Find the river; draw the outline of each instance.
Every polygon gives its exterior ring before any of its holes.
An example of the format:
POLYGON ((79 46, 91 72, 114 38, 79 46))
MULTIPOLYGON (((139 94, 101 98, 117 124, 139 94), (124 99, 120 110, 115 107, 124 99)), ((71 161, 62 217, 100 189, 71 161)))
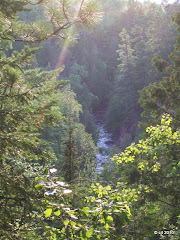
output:
POLYGON ((97 173, 100 173, 103 167, 103 164, 107 161, 109 153, 109 151, 112 147, 113 143, 112 139, 111 134, 110 134, 106 131, 104 121, 105 111, 103 110, 101 111, 96 111, 95 114, 95 119, 96 125, 99 131, 99 138, 97 144, 97 146, 99 149, 98 153, 96 154, 97 166, 97 173))

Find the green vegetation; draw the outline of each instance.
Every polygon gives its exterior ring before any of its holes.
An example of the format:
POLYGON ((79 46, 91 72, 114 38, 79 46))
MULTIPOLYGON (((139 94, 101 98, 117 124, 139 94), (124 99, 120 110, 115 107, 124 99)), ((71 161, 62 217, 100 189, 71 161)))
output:
POLYGON ((117 0, 53 0, 5 0, 0 2, 0 239, 5 240, 52 240, 78 240, 98 239, 103 240, 152 240, 165 239, 178 240, 180 236, 179 224, 180 220, 180 154, 179 150, 180 144, 179 122, 180 118, 180 3, 159 5, 154 3, 117 0), (96 153, 105 151, 97 147, 99 131, 96 116, 100 111, 101 125, 111 133, 114 146, 105 152, 110 155, 101 171, 97 172, 96 153))

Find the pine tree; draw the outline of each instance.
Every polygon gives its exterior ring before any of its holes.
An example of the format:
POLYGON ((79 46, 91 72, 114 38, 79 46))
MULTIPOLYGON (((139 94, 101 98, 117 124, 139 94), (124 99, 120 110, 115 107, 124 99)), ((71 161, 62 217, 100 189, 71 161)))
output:
MULTIPOLYGON (((180 115, 179 108, 179 97, 180 89, 179 72, 180 66, 179 64, 180 60, 179 53, 180 49, 179 44, 179 34, 176 38, 177 42, 174 48, 175 52, 171 53, 169 57, 173 65, 169 65, 167 61, 161 59, 160 55, 156 55, 153 59, 153 65, 156 66, 157 70, 161 72, 165 72, 166 76, 159 83, 155 83, 151 84, 140 92, 140 98, 139 102, 144 109, 143 116, 154 122, 157 122, 162 114, 166 113, 170 114, 173 119, 174 124, 176 129, 179 122, 180 115)), ((178 19, 180 14, 176 13, 173 19, 174 22, 179 25, 178 19)), ((179 32, 179 26, 178 28, 178 34, 179 32)))
POLYGON ((119 35, 120 39, 119 50, 117 50, 119 57, 120 64, 118 66, 118 70, 119 72, 116 81, 114 85, 113 96, 110 101, 107 113, 108 124, 108 128, 110 129, 114 136, 121 135, 121 132, 123 132, 123 128, 127 129, 133 124, 131 124, 133 117, 134 106, 135 102, 135 98, 137 98, 137 94, 135 88, 135 79, 134 75, 136 63, 135 51, 132 47, 132 40, 126 29, 123 29, 119 35))
POLYGON ((59 101, 60 99, 60 107, 61 111, 66 118, 60 130, 61 140, 61 155, 58 161, 59 168, 62 172, 62 174, 67 182, 71 183, 72 182, 78 181, 78 178, 90 178, 93 174, 95 168, 93 169, 95 165, 95 158, 96 148, 94 143, 90 134, 85 131, 85 127, 79 122, 79 117, 82 110, 82 106, 77 102, 75 93, 71 90, 69 84, 61 90, 59 101), (87 165, 89 165, 89 169, 87 169, 87 165))
MULTIPOLYGON (((96 13, 96 2, 90 1, 83 3, 85 1, 66 1, 56 0, 52 2, 51 0, 29 1, 17 0, 0 1, 0 110, 0 164, 1 168, 0 173, 0 213, 1 217, 0 228, 0 238, 5 239, 41 239, 41 235, 47 222, 38 217, 36 213, 44 211, 43 207, 46 205, 43 191, 39 191, 35 177, 43 175, 44 165, 55 161, 56 159, 53 149, 50 143, 42 138, 41 131, 47 127, 57 126, 61 123, 63 118, 59 106, 59 90, 65 82, 57 80, 62 69, 58 69, 50 72, 35 67, 36 63, 34 55, 39 48, 29 48, 26 44, 36 44, 55 36, 59 39, 67 38, 71 32, 67 30, 74 25, 78 26, 84 24, 90 26, 101 16, 96 13), (15 43, 22 43, 20 47, 22 50, 18 52, 13 49, 15 43), (40 10, 42 14, 41 19, 35 20, 34 15, 39 13, 40 10), (32 15, 26 18, 26 21, 22 21, 22 13, 32 15)), ((51 239, 51 233, 47 229, 47 238, 51 239)))
MULTIPOLYGON (((46 126, 58 124, 61 120, 62 115, 58 109, 58 87, 63 84, 55 80, 59 74, 60 70, 49 72, 44 72, 39 69, 24 70, 31 61, 31 55, 37 50, 26 47, 19 53, 14 51, 11 57, 1 57, 0 64, 1 68, 0 97, 0 117, 1 121, 0 128, 0 155, 1 173, 0 171, 1 187, 0 201, 1 207, 1 230, 0 235, 3 237, 11 233, 10 238, 15 240, 16 234, 15 230, 18 221, 21 229, 26 223, 27 229, 31 222, 32 218, 27 216, 33 209, 36 210, 38 206, 34 203, 41 201, 40 195, 36 192, 34 187, 35 183, 33 179, 38 175, 38 171, 42 169, 44 164, 49 162, 55 159, 55 155, 47 142, 42 139, 40 135, 40 130, 46 126)), ((35 225, 38 221, 34 221, 35 225)))

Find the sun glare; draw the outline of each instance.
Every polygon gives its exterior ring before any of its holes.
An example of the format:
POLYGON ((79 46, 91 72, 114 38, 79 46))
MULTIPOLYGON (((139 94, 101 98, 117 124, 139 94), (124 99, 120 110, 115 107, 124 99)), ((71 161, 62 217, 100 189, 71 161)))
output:
MULTIPOLYGON (((71 37, 73 36, 74 32, 74 26, 70 26, 68 35, 64 42, 64 45, 61 51, 58 61, 56 65, 56 69, 57 68, 63 65, 64 63, 64 62, 66 55, 68 49, 71 43, 71 37)), ((73 18, 73 20, 74 22, 77 18, 79 14, 80 8, 81 10, 81 4, 80 6, 75 8, 74 7, 75 11, 73 18)))

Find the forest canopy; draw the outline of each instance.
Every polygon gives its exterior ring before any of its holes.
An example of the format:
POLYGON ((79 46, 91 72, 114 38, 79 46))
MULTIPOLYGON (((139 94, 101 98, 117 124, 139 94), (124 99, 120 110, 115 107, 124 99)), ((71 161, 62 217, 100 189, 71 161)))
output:
POLYGON ((148 1, 100 0, 0 0, 0 239, 5 240, 51 240, 78 240, 96 239, 105 240, 149 240, 168 239, 175 240, 180 238, 179 224, 180 220, 180 151, 180 134, 179 129, 180 111, 180 5, 178 1, 171 3, 164 1, 160 4, 148 1))

